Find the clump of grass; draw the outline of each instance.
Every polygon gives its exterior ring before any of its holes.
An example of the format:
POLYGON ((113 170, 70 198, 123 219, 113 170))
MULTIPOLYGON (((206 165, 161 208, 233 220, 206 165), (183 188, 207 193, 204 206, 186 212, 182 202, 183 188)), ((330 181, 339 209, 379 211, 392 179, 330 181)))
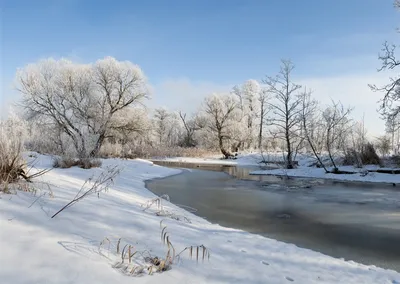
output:
POLYGON ((26 122, 15 115, 12 114, 7 120, 0 121, 0 192, 10 193, 14 190, 23 190, 30 191, 31 186, 26 185, 26 183, 31 183, 33 178, 37 177, 48 171, 46 170, 40 171, 33 174, 29 174, 28 166, 22 155, 25 149, 24 147, 25 139, 27 135, 27 127, 26 122))
POLYGON ((170 200, 169 196, 166 194, 165 194, 155 198, 149 200, 145 203, 140 206, 145 208, 142 210, 145 211, 154 206, 157 208, 159 213, 161 213, 165 211, 162 202, 163 204, 163 200, 165 200, 169 202, 170 200))
MULTIPOLYGON (((163 205, 163 200, 170 202, 170 199, 168 195, 164 194, 159 197, 153 198, 141 205, 142 208, 144 208, 143 211, 147 211, 151 208, 155 207, 155 209, 154 213, 156 216, 167 217, 178 221, 182 221, 187 223, 191 223, 191 220, 185 216, 177 214, 176 214, 165 209, 163 205)), ((197 211, 192 208, 188 207, 185 208, 193 212, 197 211)))
MULTIPOLYGON (((175 263, 179 260, 184 252, 188 251, 190 259, 196 258, 197 263, 201 258, 202 261, 211 259, 209 249, 202 245, 185 247, 181 252, 177 254, 174 246, 172 243, 171 238, 167 230, 167 226, 163 226, 161 220, 160 224, 161 230, 161 241, 163 245, 167 247, 167 249, 164 257, 153 256, 149 250, 137 250, 135 244, 127 243, 123 246, 122 251, 120 250, 121 246, 121 237, 116 241, 115 250, 116 251, 115 256, 119 258, 119 259, 112 267, 125 275, 134 277, 146 275, 152 275, 155 273, 162 273, 170 270, 175 263)), ((99 251, 101 255, 105 256, 100 250, 107 245, 108 252, 111 252, 111 247, 114 247, 110 239, 106 237, 99 245, 99 251)))
POLYGON ((179 258, 186 250, 187 252, 188 250, 190 259, 192 259, 195 254, 196 258, 197 263, 199 261, 199 257, 200 255, 203 262, 207 257, 208 261, 210 257, 210 252, 208 248, 207 248, 203 245, 189 246, 185 247, 182 251, 177 254, 175 254, 175 249, 170 240, 170 238, 169 234, 167 230, 167 226, 163 226, 161 220, 160 225, 162 228, 161 235, 161 239, 164 245, 167 245, 168 249, 167 253, 167 257, 171 257, 171 253, 172 251, 172 256, 171 260, 172 262, 177 258, 179 258))
POLYGON ((89 158, 80 158, 82 159, 67 157, 55 157, 53 163, 53 167, 56 168, 64 168, 79 167, 85 169, 100 167, 102 164, 101 160, 97 159, 89 158))

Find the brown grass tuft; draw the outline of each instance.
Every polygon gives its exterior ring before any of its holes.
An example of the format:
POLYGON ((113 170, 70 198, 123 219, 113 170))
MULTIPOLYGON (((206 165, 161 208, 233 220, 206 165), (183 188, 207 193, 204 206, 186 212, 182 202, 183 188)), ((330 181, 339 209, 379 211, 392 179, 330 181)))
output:
POLYGON ((88 169, 93 168, 100 167, 102 164, 101 160, 97 159, 89 158, 77 159, 79 158, 61 157, 56 157, 58 158, 54 158, 53 165, 54 168, 64 168, 79 167, 83 169, 88 169))

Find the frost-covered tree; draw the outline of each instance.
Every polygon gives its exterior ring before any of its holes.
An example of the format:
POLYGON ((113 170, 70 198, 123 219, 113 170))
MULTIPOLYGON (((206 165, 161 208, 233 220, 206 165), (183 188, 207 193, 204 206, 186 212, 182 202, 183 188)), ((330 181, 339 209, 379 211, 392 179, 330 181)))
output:
POLYGON ((154 114, 153 119, 154 130, 158 144, 164 146, 177 146, 182 136, 183 129, 181 128, 177 114, 173 112, 170 112, 166 109, 161 107, 154 110, 154 114))
POLYGON ((78 64, 65 59, 57 60, 51 59, 43 60, 29 65, 18 71, 17 76, 18 89, 23 95, 22 104, 26 111, 27 116, 41 122, 42 126, 61 131, 61 136, 66 145, 72 145, 74 155, 80 158, 97 155, 104 141, 111 136, 111 126, 115 120, 117 114, 128 107, 140 104, 149 94, 147 82, 142 70, 138 66, 128 62, 121 62, 111 57, 107 57, 92 64, 78 64))
POLYGON ((154 123, 154 128, 159 145, 164 143, 166 139, 167 133, 169 131, 170 125, 170 120, 171 114, 164 108, 158 108, 154 110, 154 119, 153 117, 154 123))
POLYGON ((134 143, 138 136, 143 135, 147 132, 151 131, 151 122, 146 112, 147 111, 145 108, 137 107, 127 107, 116 114, 111 121, 109 126, 110 130, 110 140, 120 143, 123 147, 129 143, 134 143))
POLYGON ((247 130, 246 132, 245 130, 247 147, 250 148, 254 146, 254 141, 257 140, 257 144, 258 148, 261 148, 263 136, 263 131, 265 118, 267 113, 267 106, 268 92, 260 86, 260 84, 255 80, 250 79, 246 81, 243 85, 233 87, 233 93, 238 97, 239 101, 239 105, 244 119, 244 123, 247 130))
POLYGON ((267 88, 267 91, 272 94, 274 101, 268 101, 267 104, 271 111, 269 118, 269 124, 275 127, 276 131, 280 138, 284 141, 286 154, 285 159, 287 168, 293 168, 293 159, 297 146, 299 143, 298 139, 301 128, 301 107, 302 99, 298 91, 302 87, 299 85, 292 82, 292 73, 294 66, 291 61, 286 60, 282 60, 280 71, 275 77, 267 76, 263 81, 267 88))
POLYGON ((214 94, 205 98, 203 108, 203 112, 205 119, 206 127, 214 136, 218 142, 218 146, 221 152, 225 158, 229 158, 231 154, 227 147, 227 142, 234 140, 234 135, 239 135, 233 132, 238 129, 237 124, 239 123, 238 118, 238 102, 236 98, 231 94, 214 94))

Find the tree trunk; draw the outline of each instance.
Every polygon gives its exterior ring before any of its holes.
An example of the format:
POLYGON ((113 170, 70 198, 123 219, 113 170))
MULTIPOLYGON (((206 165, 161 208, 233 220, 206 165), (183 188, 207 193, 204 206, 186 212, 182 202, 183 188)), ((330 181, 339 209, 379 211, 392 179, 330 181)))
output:
POLYGON ((98 154, 105 139, 105 131, 102 131, 97 140, 94 148, 90 153, 90 157, 92 158, 97 157, 98 154))
POLYGON ((286 159, 287 165, 287 169, 293 169, 292 153, 291 144, 288 128, 287 127, 285 134, 286 141, 287 147, 287 154, 286 159))
POLYGON ((331 143, 332 143, 329 138, 330 134, 330 130, 328 128, 327 139, 327 145, 326 145, 327 147, 328 155, 331 161, 333 166, 333 170, 334 172, 338 172, 339 170, 336 165, 333 158, 331 151, 331 143))
POLYGON ((263 128, 264 109, 263 105, 262 107, 261 105, 260 122, 259 132, 258 143, 258 147, 261 151, 262 146, 262 142, 263 128))
POLYGON ((223 137, 221 132, 219 130, 218 133, 219 145, 221 153, 223 154, 225 159, 230 159, 228 158, 232 157, 232 154, 227 151, 224 147, 223 142, 223 137))

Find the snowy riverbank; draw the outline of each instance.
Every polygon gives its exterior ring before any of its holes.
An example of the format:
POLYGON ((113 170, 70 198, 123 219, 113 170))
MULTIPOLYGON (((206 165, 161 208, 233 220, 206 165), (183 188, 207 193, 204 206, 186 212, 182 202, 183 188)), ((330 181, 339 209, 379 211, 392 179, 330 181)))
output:
POLYGON ((383 183, 400 184, 400 174, 395 174, 379 173, 371 171, 372 172, 367 172, 368 168, 372 170, 371 167, 366 167, 362 169, 360 169, 350 166, 342 166, 339 170, 345 171, 352 172, 352 174, 338 174, 326 173, 322 168, 300 167, 296 169, 284 169, 262 170, 254 171, 249 174, 254 175, 272 175, 294 177, 310 178, 327 179, 342 181, 347 181, 383 183))
MULTIPOLYGON (((34 194, 20 191, 15 195, 0 195, 0 278, 2 283, 133 283, 234 283, 388 283, 400 283, 400 273, 346 261, 249 233, 212 224, 181 209, 166 201, 164 203, 165 210, 190 219, 191 223, 156 216, 152 210, 145 211, 139 206, 155 196, 145 188, 145 180, 177 174, 180 170, 164 168, 143 160, 127 160, 109 159, 104 161, 101 169, 82 170, 78 168, 64 169, 54 169, 38 180, 49 183, 54 196, 40 194, 48 191, 48 186, 37 184, 44 189, 34 194), (197 263, 185 254, 177 264, 173 265, 171 270, 160 274, 146 275, 134 279, 119 272, 112 267, 121 257, 111 252, 99 251, 99 244, 106 236, 113 242, 122 237, 121 244, 128 242, 134 244, 137 251, 148 250, 152 255, 164 256, 167 249, 162 243, 160 237, 160 222, 164 218, 163 225, 167 226, 171 240, 177 251, 192 245, 204 245, 211 250, 211 260, 197 263), (53 219, 49 217, 73 198, 87 179, 93 175, 99 175, 107 166, 118 165, 122 170, 115 183, 107 192, 85 198, 53 219)), ((37 169, 51 167, 51 158, 38 155, 37 169)))
MULTIPOLYGON (((264 159, 273 162, 266 165, 273 169, 263 170, 255 170, 250 173, 252 175, 272 175, 294 177, 311 178, 326 179, 342 181, 370 182, 381 183, 400 184, 400 174, 391 174, 374 172, 380 167, 373 165, 368 165, 362 168, 357 168, 353 166, 340 166, 340 170, 350 172, 353 174, 326 174, 323 169, 310 166, 314 160, 312 157, 300 155, 298 160, 299 166, 295 169, 284 169, 272 161, 280 161, 283 156, 276 154, 272 154, 264 157, 258 153, 251 153, 249 154, 238 155, 237 159, 230 160, 226 160, 218 158, 192 158, 184 157, 168 158, 162 159, 162 161, 194 164, 221 165, 226 165, 246 167, 253 167, 266 166, 263 162, 264 159)), ((394 169, 386 168, 384 170, 400 170, 399 168, 394 169)))

